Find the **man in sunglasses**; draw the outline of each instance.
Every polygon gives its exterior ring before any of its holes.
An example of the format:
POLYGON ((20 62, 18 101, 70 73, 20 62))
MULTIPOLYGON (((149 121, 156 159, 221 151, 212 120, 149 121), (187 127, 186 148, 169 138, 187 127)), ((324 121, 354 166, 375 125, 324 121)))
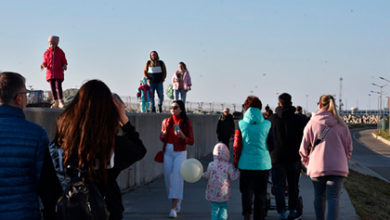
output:
POLYGON ((39 196, 44 206, 44 219, 53 219, 56 201, 61 195, 61 187, 55 173, 48 149, 48 137, 46 131, 41 127, 33 123, 26 120, 23 110, 26 106, 27 102, 26 94, 28 91, 25 86, 25 78, 18 73, 8 72, 2 72, 0 75, 0 219, 30 219, 37 220, 41 219, 41 214, 39 208, 39 196))

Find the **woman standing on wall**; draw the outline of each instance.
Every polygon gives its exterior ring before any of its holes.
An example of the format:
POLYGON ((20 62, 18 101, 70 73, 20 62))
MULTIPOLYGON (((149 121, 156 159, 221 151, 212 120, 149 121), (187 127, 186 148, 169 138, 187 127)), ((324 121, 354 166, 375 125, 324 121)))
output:
POLYGON ((242 201, 242 205, 244 220, 250 220, 253 211, 253 220, 261 220, 265 219, 266 213, 266 194, 269 170, 272 168, 271 159, 266 142, 271 125, 270 121, 264 119, 261 112, 262 104, 259 98, 255 96, 250 96, 245 100, 244 107, 245 112, 243 120, 239 121, 239 129, 236 130, 234 144, 234 162, 240 171, 240 189, 242 201))
MULTIPOLYGON (((166 67, 163 61, 159 59, 158 53, 156 51, 152 51, 150 54, 150 58, 145 65, 144 72, 144 76, 148 81, 152 90, 153 97, 155 97, 155 91, 157 91, 159 101, 158 105, 160 114, 162 111, 162 106, 164 98, 163 82, 165 81, 166 75, 166 67)), ((152 112, 156 112, 155 103, 154 98, 152 98, 151 102, 152 108, 152 112)))
POLYGON ((312 117, 305 128, 303 138, 300 149, 300 153, 303 163, 307 168, 307 174, 311 179, 313 183, 315 195, 314 205, 317 220, 325 220, 325 210, 327 209, 327 220, 337 220, 339 211, 339 200, 344 178, 349 174, 348 161, 352 154, 352 141, 349 130, 347 126, 338 115, 334 99, 331 95, 321 95, 318 105, 318 110, 312 117), (325 198, 327 201, 328 206, 326 209, 325 198))
POLYGON ((193 134, 192 125, 186 114, 184 103, 180 99, 172 102, 170 110, 171 116, 163 120, 161 131, 160 138, 164 143, 163 150, 164 148, 164 172, 166 189, 168 194, 168 199, 171 199, 172 206, 169 215, 172 218, 176 218, 177 214, 180 210, 181 202, 183 198, 183 192, 184 182, 180 174, 180 166, 187 156, 186 145, 193 145, 194 141, 193 134))
POLYGON ((55 167, 67 167, 66 172, 68 176, 77 175, 76 169, 80 169, 84 177, 96 184, 101 192, 105 197, 107 208, 110 213, 110 220, 122 220, 124 208, 122 204, 121 192, 117 183, 116 179, 121 171, 145 156, 146 150, 135 129, 130 123, 125 111, 125 105, 119 100, 112 96, 111 92, 107 86, 102 82, 98 80, 90 80, 83 85, 73 100, 59 117, 57 121, 57 129, 54 143, 50 147, 51 153, 55 150, 54 148, 60 147, 63 151, 63 161, 53 157, 54 162, 57 163, 55 167), (121 128, 125 135, 119 137, 117 134, 121 128), (68 170, 68 165, 74 168, 68 170))
POLYGON ((172 78, 172 81, 175 92, 175 99, 178 100, 179 100, 179 93, 181 97, 181 99, 185 105, 186 99, 186 93, 190 90, 191 90, 192 83, 191 82, 191 78, 186 66, 187 65, 183 62, 180 62, 178 65, 179 70, 176 71, 172 78))

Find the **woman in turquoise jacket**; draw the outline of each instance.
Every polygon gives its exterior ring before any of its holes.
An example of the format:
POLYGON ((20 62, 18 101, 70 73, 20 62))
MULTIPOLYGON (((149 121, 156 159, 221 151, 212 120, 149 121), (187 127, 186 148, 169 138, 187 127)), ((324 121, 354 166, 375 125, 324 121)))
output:
POLYGON ((253 219, 255 220, 264 219, 266 214, 266 194, 269 170, 271 169, 271 159, 266 142, 271 125, 270 121, 264 119, 261 112, 262 104, 259 98, 255 96, 249 96, 244 103, 245 114, 243 120, 239 121, 239 130, 236 130, 234 145, 234 153, 235 163, 238 167, 240 171, 240 191, 242 195, 242 203, 243 215, 245 220, 250 220, 252 212, 252 198, 254 198, 253 211, 253 219))

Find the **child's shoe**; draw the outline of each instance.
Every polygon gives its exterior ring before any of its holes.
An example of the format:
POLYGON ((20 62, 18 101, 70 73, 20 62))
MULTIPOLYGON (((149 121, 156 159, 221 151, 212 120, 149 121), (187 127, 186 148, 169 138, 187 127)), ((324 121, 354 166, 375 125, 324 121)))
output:
POLYGON ((62 109, 66 106, 65 105, 62 99, 60 100, 59 101, 58 107, 62 109))
POLYGON ((169 214, 169 218, 177 218, 177 214, 175 210, 173 209, 171 209, 169 214))
POLYGON ((283 212, 281 212, 279 218, 281 220, 287 220, 287 218, 288 220, 287 215, 285 211, 283 212))
POLYGON ((302 216, 302 213, 300 213, 296 210, 290 210, 288 217, 288 220, 300 220, 302 216))
POLYGON ((58 108, 59 104, 59 103, 56 99, 54 102, 50 107, 51 109, 56 108, 58 108))

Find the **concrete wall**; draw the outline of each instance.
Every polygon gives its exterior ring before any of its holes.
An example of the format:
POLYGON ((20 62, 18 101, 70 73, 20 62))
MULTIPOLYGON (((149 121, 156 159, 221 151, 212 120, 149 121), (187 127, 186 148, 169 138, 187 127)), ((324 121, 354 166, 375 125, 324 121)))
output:
MULTIPOLYGON (((121 189, 124 191, 152 181, 163 174, 163 164, 154 162, 154 157, 156 153, 162 149, 162 143, 159 138, 161 123, 164 118, 169 117, 169 114, 135 114, 133 113, 128 115, 131 124, 135 126, 136 130, 140 133, 140 137, 147 149, 147 154, 143 159, 122 172, 117 180, 121 189)), ((191 146, 187 146, 188 152, 188 158, 200 158, 208 154, 212 151, 213 147, 217 141, 216 132, 215 134, 218 115, 202 115, 188 114, 189 117, 193 125, 195 143, 191 146)), ((57 109, 39 108, 26 108, 25 112, 26 116, 26 119, 38 124, 45 128, 49 136, 49 140, 53 140, 55 133, 57 117, 61 114, 62 110, 57 109)))

